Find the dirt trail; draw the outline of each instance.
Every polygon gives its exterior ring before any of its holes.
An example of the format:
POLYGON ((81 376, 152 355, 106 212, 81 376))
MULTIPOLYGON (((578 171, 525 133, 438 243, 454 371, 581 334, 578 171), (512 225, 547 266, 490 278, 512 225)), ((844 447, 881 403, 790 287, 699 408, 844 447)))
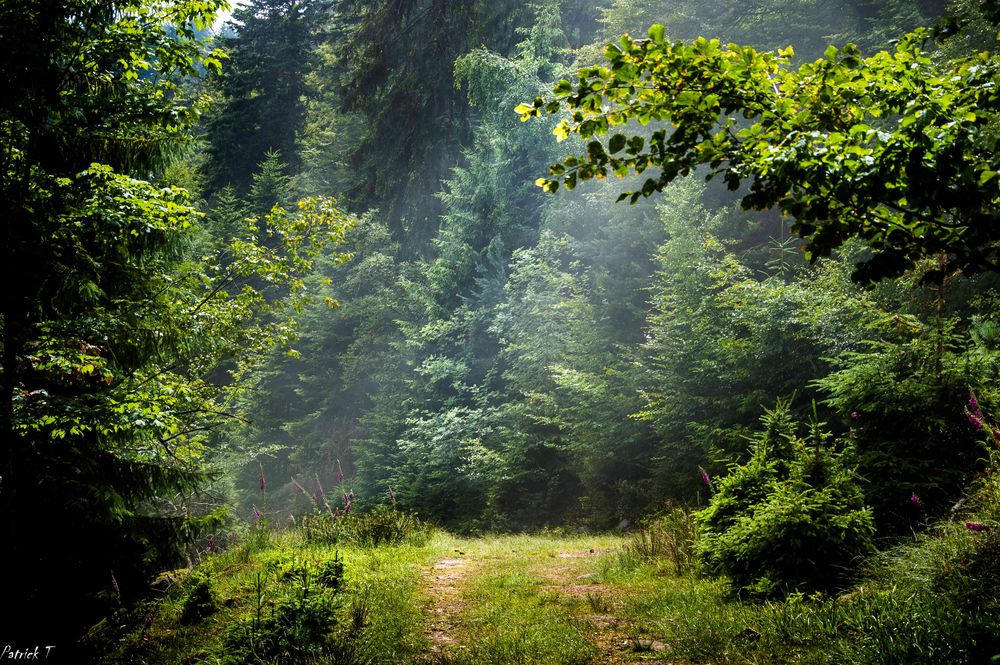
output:
POLYGON ((653 653, 664 650, 666 646, 661 642, 639 635, 629 620, 620 616, 623 606, 623 598, 610 587, 596 581, 596 575, 589 571, 593 558, 605 553, 598 549, 560 552, 554 560, 540 562, 533 572, 550 583, 543 588, 548 591, 569 597, 577 601, 578 617, 585 625, 585 630, 589 640, 602 651, 599 663, 612 665, 641 662, 645 665, 671 665, 669 661, 648 659, 653 653))
MULTIPOLYGON (((592 571, 595 558, 607 552, 597 548, 534 555, 524 561, 525 551, 510 552, 533 577, 543 581, 536 589, 545 595, 562 597, 562 603, 578 623, 585 638, 600 650, 601 654, 594 662, 604 665, 622 665, 641 662, 645 665, 672 665, 671 661, 656 659, 657 653, 667 646, 641 633, 638 626, 623 616, 625 603, 622 591, 601 583, 592 571)), ((447 662, 448 653, 466 647, 460 642, 470 637, 461 633, 463 619, 471 608, 463 597, 463 589, 469 581, 492 566, 484 566, 489 559, 498 564, 506 560, 506 556, 486 556, 482 553, 467 553, 456 550, 456 555, 437 560, 425 575, 423 589, 428 605, 429 620, 425 634, 430 644, 427 662, 447 662)))
POLYGON ((426 633, 431 646, 431 654, 440 654, 448 647, 457 643, 454 633, 465 607, 460 588, 461 583, 469 574, 467 558, 447 558, 436 561, 425 582, 425 592, 430 604, 430 622, 426 633))

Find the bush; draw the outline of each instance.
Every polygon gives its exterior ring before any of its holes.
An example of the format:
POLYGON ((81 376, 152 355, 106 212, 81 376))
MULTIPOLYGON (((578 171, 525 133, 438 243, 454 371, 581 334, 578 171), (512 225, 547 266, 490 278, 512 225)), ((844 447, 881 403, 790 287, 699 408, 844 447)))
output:
POLYGON ((393 506, 381 505, 364 514, 334 515, 327 513, 315 513, 303 517, 300 523, 308 541, 330 544, 341 542, 349 543, 362 547, 374 547, 405 544, 420 546, 426 543, 430 536, 431 528, 414 514, 398 510, 393 506))
POLYGON ((858 456, 858 473, 865 479, 868 503, 872 506, 880 535, 906 536, 930 518, 944 517, 975 475, 981 471, 984 454, 979 431, 968 417, 970 390, 974 391, 984 411, 997 403, 995 387, 1000 370, 997 352, 962 335, 946 335, 942 341, 930 334, 904 344, 874 343, 863 353, 845 354, 840 361, 844 368, 816 382, 830 397, 826 402, 850 421, 858 456), (916 494, 920 501, 916 509, 910 498, 916 494))
POLYGON ((340 663, 350 663, 356 661, 349 640, 338 639, 335 632, 337 626, 344 572, 342 560, 336 554, 334 559, 322 561, 312 568, 307 564, 295 564, 275 567, 280 581, 285 582, 286 586, 274 601, 267 600, 263 576, 257 578, 257 600, 255 613, 249 618, 231 627, 225 637, 223 661, 226 665, 240 665, 263 662, 301 662, 322 659, 340 663))
POLYGON ((708 507, 696 516, 703 530, 697 552, 710 571, 729 576, 736 590, 754 595, 772 595, 794 591, 830 590, 844 581, 859 557, 872 551, 874 527, 870 509, 866 507, 856 474, 845 466, 845 452, 837 450, 815 420, 805 440, 796 435, 797 426, 788 414, 789 402, 780 400, 774 410, 766 411, 762 419, 765 429, 752 440, 752 456, 746 465, 733 467, 730 474, 720 481, 708 507))

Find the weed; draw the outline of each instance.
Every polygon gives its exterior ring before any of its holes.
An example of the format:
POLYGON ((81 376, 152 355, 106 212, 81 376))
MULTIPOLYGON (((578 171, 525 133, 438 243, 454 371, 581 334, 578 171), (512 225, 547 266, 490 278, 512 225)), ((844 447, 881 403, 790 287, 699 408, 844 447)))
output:
POLYGON ((362 514, 341 514, 316 512, 301 519, 300 524, 308 541, 328 544, 347 543, 368 548, 406 544, 419 547, 427 543, 432 532, 432 527, 421 521, 415 514, 399 510, 392 506, 378 506, 372 511, 362 514))
POLYGON ((695 571, 698 563, 695 550, 698 536, 698 527, 691 510, 683 507, 668 507, 667 512, 660 516, 649 521, 633 535, 626 547, 637 559, 659 566, 667 565, 673 574, 680 576, 695 571))

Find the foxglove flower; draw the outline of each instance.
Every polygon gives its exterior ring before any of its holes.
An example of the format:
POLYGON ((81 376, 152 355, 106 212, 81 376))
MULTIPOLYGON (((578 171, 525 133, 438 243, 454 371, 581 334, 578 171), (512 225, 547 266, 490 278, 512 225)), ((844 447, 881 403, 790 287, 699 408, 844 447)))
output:
POLYGON ((982 523, 970 522, 965 524, 966 528, 974 532, 980 532, 988 530, 988 526, 982 523))
POLYGON ((856 411, 852 411, 849 417, 853 420, 857 420, 859 417, 859 413, 856 411))
POLYGON ((912 506, 918 510, 922 510, 923 508, 922 500, 915 493, 911 493, 911 497, 909 498, 909 502, 912 506))
POLYGON ((390 485, 387 488, 387 495, 391 502, 394 504, 396 503, 396 497, 390 485))
POLYGON ((338 482, 343 482, 345 478, 339 458, 336 460, 337 468, 337 474, 338 482))
POLYGON ((711 485, 711 481, 710 477, 704 469, 699 465, 699 470, 701 479, 703 483, 707 485, 711 485))

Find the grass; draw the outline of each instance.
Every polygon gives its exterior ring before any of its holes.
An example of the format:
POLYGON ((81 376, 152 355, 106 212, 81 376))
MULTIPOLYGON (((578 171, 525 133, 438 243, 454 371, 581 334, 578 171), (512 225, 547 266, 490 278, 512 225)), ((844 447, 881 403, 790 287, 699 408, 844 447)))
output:
MULTIPOLYGON (((298 532, 288 531, 270 534, 261 542, 247 541, 224 553, 211 555, 193 575, 169 588, 161 600, 132 613, 132 628, 119 636, 111 623, 124 617, 115 617, 97 629, 91 639, 96 644, 117 643, 117 647, 103 658, 106 663, 223 663, 232 657, 232 646, 225 641, 235 625, 252 622, 260 614, 266 616, 283 601, 293 599, 306 584, 297 572, 303 569, 315 571, 338 556, 343 560, 345 575, 343 590, 329 606, 334 614, 332 631, 314 660, 328 663, 331 652, 341 654, 336 662, 395 663, 411 662, 428 647, 424 635, 423 599, 419 587, 422 571, 441 553, 443 544, 435 541, 422 546, 399 545, 379 548, 350 547, 338 548, 310 543, 298 532), (181 622, 194 578, 209 581, 216 610, 197 621, 181 622), (153 616, 148 628, 142 616, 153 616)), ((310 660, 300 654, 297 660, 310 660)))
MULTIPOLYGON (((547 577, 543 574, 559 568, 552 563, 564 563, 559 554, 578 553, 621 544, 615 537, 557 538, 545 536, 503 536, 460 543, 461 551, 472 560, 473 569, 462 596, 466 606, 458 630, 462 647, 452 648, 442 655, 441 662, 450 664, 479 663, 490 665, 514 663, 532 663, 558 665, 596 662, 600 652, 585 635, 583 626, 573 610, 576 600, 559 592, 560 578, 547 577)), ((572 569, 578 567, 566 564, 560 568, 572 569)))
MULTIPOLYGON (((855 587, 838 596, 793 596, 781 601, 742 601, 732 597, 726 581, 698 576, 686 555, 670 543, 674 527, 651 535, 569 537, 512 535, 465 539, 421 528, 418 537, 375 546, 365 538, 341 538, 335 546, 307 539, 301 530, 265 533, 208 558, 193 574, 176 574, 160 600, 110 618, 91 637, 105 663, 183 664, 282 663, 435 663, 442 665, 537 663, 541 665, 667 661, 675 663, 836 663, 874 665, 897 663, 989 663, 1000 650, 1000 537, 995 526, 975 532, 961 519, 943 524, 871 560, 855 587), (431 628, 443 615, 447 640, 431 640, 431 628), (253 640, 272 649, 267 657, 244 647, 253 640), (434 571, 435 563, 446 559, 449 567, 434 571), (271 631, 247 632, 262 623, 271 631), (335 572, 341 560, 344 572, 342 581, 335 572)), ((994 526, 997 515, 988 512, 976 518, 994 526)))

